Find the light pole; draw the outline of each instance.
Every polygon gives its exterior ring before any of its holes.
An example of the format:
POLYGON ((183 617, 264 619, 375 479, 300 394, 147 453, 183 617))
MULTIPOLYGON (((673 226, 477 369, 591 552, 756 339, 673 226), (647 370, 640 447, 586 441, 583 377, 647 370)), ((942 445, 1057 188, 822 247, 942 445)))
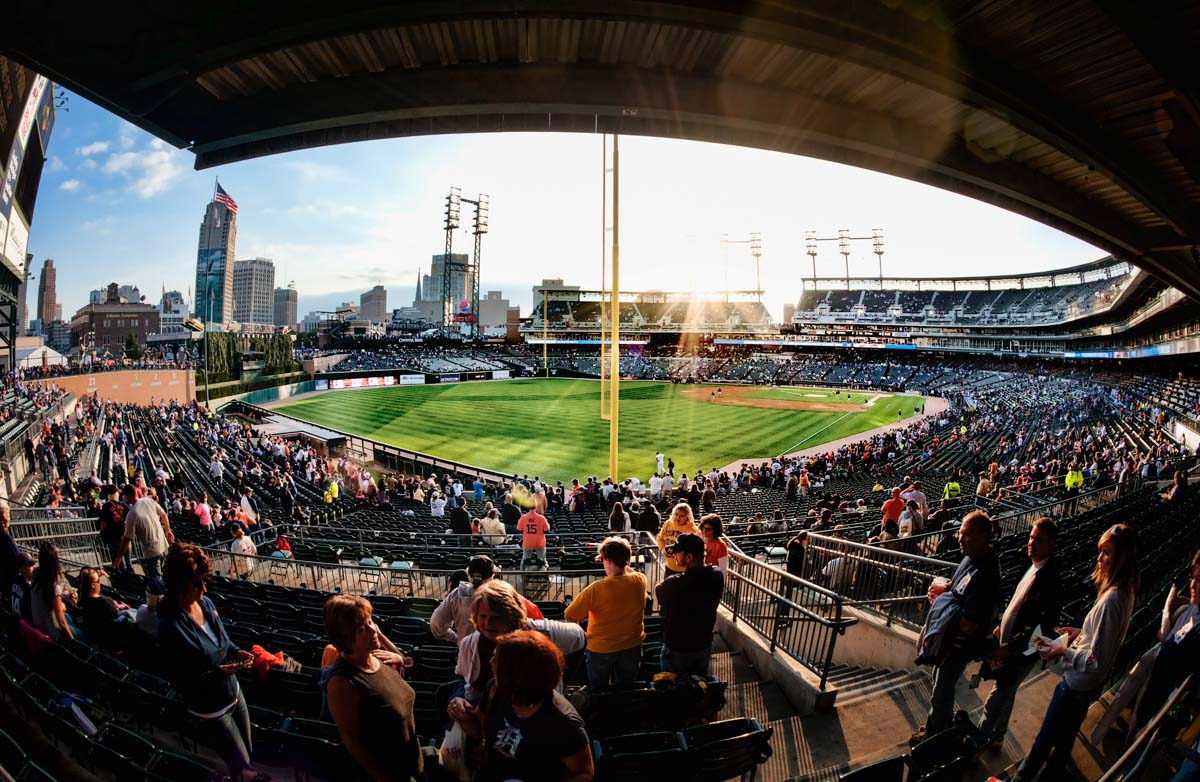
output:
POLYGON ((761 274, 760 263, 762 252, 762 240, 761 233, 757 232, 750 233, 750 241, 751 253, 755 257, 756 265, 756 291, 758 300, 761 305, 762 299, 761 274))
POLYGON ((883 234, 882 229, 872 229, 873 251, 877 256, 879 265, 879 272, 880 290, 883 290, 882 256, 884 252, 883 234))
POLYGON ((813 273, 812 277, 815 291, 817 277, 816 264, 816 258, 818 253, 817 246, 816 231, 806 231, 806 252, 811 258, 813 273))
POLYGON ((839 229, 838 234, 839 252, 843 255, 845 263, 846 279, 847 290, 850 290, 850 277, 848 260, 850 252, 850 242, 849 231, 846 229, 839 229))

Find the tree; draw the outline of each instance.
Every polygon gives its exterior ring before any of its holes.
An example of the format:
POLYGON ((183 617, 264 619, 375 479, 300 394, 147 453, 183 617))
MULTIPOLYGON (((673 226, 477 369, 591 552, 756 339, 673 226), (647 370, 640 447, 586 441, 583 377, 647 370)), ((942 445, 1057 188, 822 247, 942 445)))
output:
POLYGON ((124 346, 124 353, 126 357, 132 360, 139 360, 143 357, 144 352, 135 334, 131 332, 127 334, 124 346))

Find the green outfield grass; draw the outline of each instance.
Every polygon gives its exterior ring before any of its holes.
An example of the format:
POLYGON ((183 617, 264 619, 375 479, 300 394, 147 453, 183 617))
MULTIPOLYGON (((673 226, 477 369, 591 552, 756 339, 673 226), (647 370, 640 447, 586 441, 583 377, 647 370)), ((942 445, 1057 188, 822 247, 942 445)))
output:
MULTIPOLYGON (((526 473, 563 481, 608 473, 608 422, 599 419, 599 382, 591 380, 532 379, 329 392, 276 407, 279 412, 319 425, 412 450, 505 473, 526 473)), ((677 473, 719 467, 739 458, 764 458, 834 440, 897 420, 897 411, 910 418, 921 397, 885 395, 866 412, 808 412, 712 404, 680 396, 688 386, 646 381, 625 381, 621 387, 621 474, 646 478, 653 472, 657 450, 675 460, 677 473)), ((821 389, 761 389, 761 394, 801 394, 775 398, 798 398, 821 389)), ((864 393, 854 392, 859 403, 864 393)))

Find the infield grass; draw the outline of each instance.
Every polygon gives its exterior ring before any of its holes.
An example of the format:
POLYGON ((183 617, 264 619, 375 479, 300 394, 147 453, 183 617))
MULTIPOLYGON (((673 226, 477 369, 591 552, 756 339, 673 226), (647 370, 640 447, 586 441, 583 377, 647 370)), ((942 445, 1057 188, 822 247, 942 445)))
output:
MULTIPOLYGON (((504 473, 517 473, 563 481, 608 473, 608 422, 599 418, 599 383, 593 380, 526 379, 329 392, 276 407, 279 412, 322 426, 439 457, 504 473)), ((897 421, 897 410, 908 419, 922 397, 885 394, 865 412, 822 412, 770 409, 718 404, 682 397, 681 390, 697 387, 650 381, 625 381, 620 390, 620 478, 638 474, 644 481, 652 474, 658 449, 676 462, 676 473, 722 466, 739 458, 764 458, 810 447, 897 421)), ((789 387, 761 390, 771 398, 819 401, 845 401, 845 392, 836 400, 830 390, 789 387)), ((863 392, 853 392, 857 402, 863 402, 863 392)))

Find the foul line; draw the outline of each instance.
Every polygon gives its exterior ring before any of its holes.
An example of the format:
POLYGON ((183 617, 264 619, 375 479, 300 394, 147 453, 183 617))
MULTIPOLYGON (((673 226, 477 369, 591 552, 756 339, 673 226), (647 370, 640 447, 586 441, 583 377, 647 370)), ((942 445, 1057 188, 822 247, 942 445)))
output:
POLYGON ((784 451, 778 456, 783 456, 794 451, 799 446, 805 442, 814 438, 822 432, 835 425, 848 416, 859 411, 852 411, 846 413, 826 426, 810 435, 784 451))

